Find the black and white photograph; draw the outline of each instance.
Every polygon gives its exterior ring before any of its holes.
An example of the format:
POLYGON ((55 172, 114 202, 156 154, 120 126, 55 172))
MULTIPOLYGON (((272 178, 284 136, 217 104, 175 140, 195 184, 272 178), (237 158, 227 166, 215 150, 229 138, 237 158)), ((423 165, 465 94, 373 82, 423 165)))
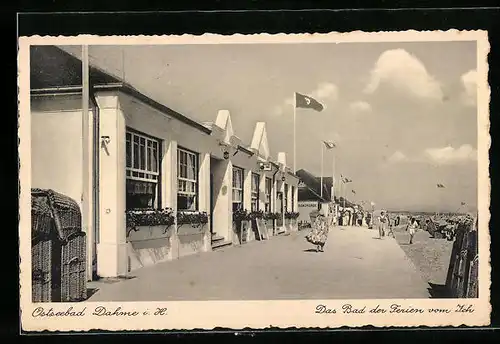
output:
POLYGON ((198 314, 215 314, 213 326, 231 326, 239 316, 231 304, 255 313, 254 327, 295 323, 296 327, 391 323, 390 316, 414 314, 400 319, 401 325, 483 323, 489 319, 489 221, 487 37, 483 32, 420 32, 364 35, 314 35, 162 37, 143 41, 138 37, 49 37, 27 38, 20 52, 20 98, 21 214, 22 282, 21 294, 29 322, 47 321, 47 327, 80 328, 88 315, 90 323, 122 329, 156 320, 162 330, 174 316, 188 327, 206 328, 208 320, 192 314, 198 302, 210 308, 198 314), (284 316, 275 302, 289 309, 304 302, 299 311, 284 316), (157 315, 168 310, 180 313, 160 321, 157 315), (125 319, 134 312, 143 315, 141 320, 125 319))

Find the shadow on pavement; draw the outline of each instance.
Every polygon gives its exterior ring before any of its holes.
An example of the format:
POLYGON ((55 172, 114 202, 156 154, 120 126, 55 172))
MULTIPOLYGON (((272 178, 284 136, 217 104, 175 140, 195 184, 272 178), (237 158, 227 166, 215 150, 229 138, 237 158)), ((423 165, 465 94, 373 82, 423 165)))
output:
POLYGON ((440 284, 436 284, 429 282, 428 281, 429 286, 428 290, 431 298, 451 298, 449 294, 448 290, 445 285, 440 284))
POLYGON ((97 292, 100 290, 97 288, 87 288, 87 299, 89 298, 97 292))
POLYGON ((315 253, 319 252, 315 249, 311 249, 313 248, 309 249, 305 249, 304 252, 311 252, 315 253))

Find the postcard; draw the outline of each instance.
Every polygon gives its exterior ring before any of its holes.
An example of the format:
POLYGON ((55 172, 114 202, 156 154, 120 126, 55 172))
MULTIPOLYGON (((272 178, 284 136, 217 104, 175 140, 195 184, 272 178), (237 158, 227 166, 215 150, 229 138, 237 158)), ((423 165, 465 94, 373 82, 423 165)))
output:
POLYGON ((361 32, 319 34, 135 36, 20 37, 18 54, 20 191, 20 304, 23 331, 156 330, 300 328, 454 326, 477 326, 490 324, 490 220, 488 40, 487 31, 361 32))

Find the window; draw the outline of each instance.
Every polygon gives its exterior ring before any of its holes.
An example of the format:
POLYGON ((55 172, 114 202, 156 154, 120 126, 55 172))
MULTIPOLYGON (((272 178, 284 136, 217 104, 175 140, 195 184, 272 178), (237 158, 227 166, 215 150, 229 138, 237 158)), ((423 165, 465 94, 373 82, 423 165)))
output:
POLYGON ((288 210, 288 184, 284 184, 284 212, 286 213, 288 210))
POLYGON ((294 212, 295 212, 295 187, 293 186, 291 186, 291 211, 294 212))
POLYGON ((251 186, 251 211, 258 211, 259 209, 259 189, 260 177, 257 173, 252 173, 251 186))
POLYGON ((265 212, 269 213, 270 211, 271 213, 271 200, 272 186, 272 182, 271 178, 266 177, 265 182, 265 212))
POLYGON ((160 184, 159 161, 159 155, 160 140, 132 131, 126 131, 126 209, 153 208, 160 207, 159 200, 160 184))
POLYGON ((198 204, 198 154, 178 147, 177 162, 178 187, 177 196, 177 206, 178 210, 197 210, 198 204))
POLYGON ((237 167, 233 167, 233 171, 232 194, 232 198, 233 212, 244 209, 243 208, 243 177, 244 173, 243 169, 237 167))

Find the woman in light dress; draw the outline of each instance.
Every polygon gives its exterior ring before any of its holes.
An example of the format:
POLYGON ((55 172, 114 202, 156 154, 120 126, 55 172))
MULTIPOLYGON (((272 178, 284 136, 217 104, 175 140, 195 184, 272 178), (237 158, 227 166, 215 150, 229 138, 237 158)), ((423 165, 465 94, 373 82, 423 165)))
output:
POLYGON ((324 252, 324 246, 326 243, 328 237, 329 227, 325 217, 323 214, 318 214, 314 220, 313 223, 311 232, 306 236, 306 240, 310 243, 316 246, 316 252, 324 252))

